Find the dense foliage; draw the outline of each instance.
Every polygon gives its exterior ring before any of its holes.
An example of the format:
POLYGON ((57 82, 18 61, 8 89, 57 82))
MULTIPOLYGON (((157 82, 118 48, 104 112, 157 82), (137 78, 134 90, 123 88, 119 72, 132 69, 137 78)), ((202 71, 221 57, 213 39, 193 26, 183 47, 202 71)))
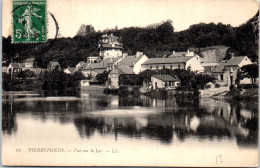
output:
POLYGON ((81 72, 76 72, 72 74, 67 74, 62 71, 64 70, 62 70, 57 67, 52 72, 46 71, 43 76, 43 81, 42 90, 49 91, 53 91, 53 90, 57 91, 58 96, 59 95, 72 94, 78 92, 80 89, 80 80, 85 79, 85 78, 81 72))
POLYGON ((108 80, 108 73, 109 75, 110 71, 105 71, 102 73, 100 73, 95 76, 97 80, 98 80, 100 84, 105 84, 108 80))
POLYGON ((37 76, 31 71, 22 71, 18 73, 14 73, 12 78, 11 79, 11 74, 4 73, 2 74, 3 82, 3 90, 8 91, 37 91, 41 90, 48 91, 57 91, 57 95, 64 95, 68 93, 70 95, 74 94, 80 90, 80 80, 84 79, 85 78, 82 74, 81 72, 76 72, 72 74, 68 74, 64 73, 61 69, 56 68, 51 72, 47 71, 43 74, 37 75, 37 76))
POLYGON ((109 30, 95 32, 93 27, 89 26, 84 29, 85 36, 76 36, 72 38, 67 38, 49 39, 46 43, 40 44, 12 44, 10 35, 8 38, 3 37, 3 59, 4 65, 8 65, 12 57, 15 62, 22 61, 29 57, 35 57, 39 67, 45 67, 49 61, 58 61, 63 69, 68 66, 75 66, 80 61, 86 61, 88 56, 93 55, 98 55, 98 41, 103 33, 112 33, 117 36, 119 36, 126 52, 133 54, 137 51, 142 51, 149 57, 162 57, 163 55, 167 55, 174 50, 177 51, 185 51, 191 47, 203 47, 217 45, 224 45, 230 47, 231 52, 235 52, 239 55, 246 55, 254 61, 258 61, 258 26, 254 25, 258 17, 258 12, 257 15, 244 24, 238 27, 234 27, 220 23, 216 24, 212 23, 207 24, 203 23, 190 26, 186 31, 174 32, 174 27, 172 21, 168 20, 156 25, 151 25, 144 28, 136 27, 131 27, 120 29, 117 28, 109 30))
POLYGON ((251 64, 243 66, 242 66, 239 73, 240 79, 249 78, 251 78, 252 84, 256 81, 254 80, 259 77, 259 65, 257 64, 251 64))

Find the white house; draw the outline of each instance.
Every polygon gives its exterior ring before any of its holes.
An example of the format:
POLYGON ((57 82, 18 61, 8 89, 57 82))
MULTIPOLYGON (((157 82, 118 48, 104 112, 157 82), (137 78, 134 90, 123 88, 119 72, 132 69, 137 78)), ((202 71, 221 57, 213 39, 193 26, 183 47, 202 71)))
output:
POLYGON ((180 80, 177 78, 175 78, 170 75, 154 75, 152 76, 151 77, 152 88, 154 89, 161 88, 175 88, 180 85, 180 80))
POLYGON ((60 68, 60 64, 58 62, 54 61, 50 61, 47 66, 47 68, 50 72, 51 71, 57 67, 60 68))
POLYGON ((148 57, 147 56, 142 53, 144 52, 139 52, 137 51, 135 55, 128 56, 126 53, 124 53, 122 58, 115 63, 119 66, 121 66, 126 65, 132 68, 132 69, 135 74, 139 74, 142 70, 142 64, 148 60, 148 57))
POLYGON ((89 56, 87 59, 87 63, 96 63, 100 61, 100 60, 99 56, 89 56))
POLYGON ((85 69, 83 68, 87 66, 87 63, 84 61, 80 61, 76 66, 76 70, 80 70, 85 69))
POLYGON ((185 57, 179 56, 181 57, 163 58, 151 58, 142 64, 142 71, 146 70, 147 69, 156 70, 165 68, 172 69, 186 69, 186 71, 189 67, 192 71, 198 72, 202 72, 204 71, 204 67, 201 64, 197 56, 191 56, 185 57))
POLYGON ((69 74, 73 74, 75 72, 76 68, 74 67, 71 67, 64 69, 64 73, 69 74))
POLYGON ((101 61, 102 62, 95 63, 91 63, 87 64, 87 66, 82 69, 82 72, 85 77, 88 77, 90 75, 95 76, 97 74, 102 73, 107 70, 111 70, 113 65, 119 60, 123 57, 117 57, 115 58, 107 58, 101 61))
POLYGON ((120 75, 133 75, 134 73, 132 68, 127 65, 122 65, 120 66, 114 65, 111 71, 108 75, 108 86, 111 88, 119 88, 119 79, 120 75))
POLYGON ((35 60, 35 58, 29 58, 27 59, 26 59, 24 63, 25 63, 25 68, 27 69, 34 68, 35 60))
MULTIPOLYGON (((240 68, 245 65, 252 64, 251 60, 246 56, 238 56, 236 57, 232 57, 228 62, 224 64, 220 64, 217 68, 213 70, 213 74, 217 79, 217 83, 221 85, 235 85, 237 80, 237 75, 240 68)), ((244 80, 240 80, 240 84, 249 84, 251 83, 251 79, 247 78, 242 79, 244 80)))
POLYGON ((106 35, 102 35, 101 39, 98 46, 100 51, 99 55, 101 59, 112 58, 118 57, 122 56, 123 48, 123 47, 122 43, 119 42, 119 38, 113 35, 114 34, 109 35, 105 34, 106 35))

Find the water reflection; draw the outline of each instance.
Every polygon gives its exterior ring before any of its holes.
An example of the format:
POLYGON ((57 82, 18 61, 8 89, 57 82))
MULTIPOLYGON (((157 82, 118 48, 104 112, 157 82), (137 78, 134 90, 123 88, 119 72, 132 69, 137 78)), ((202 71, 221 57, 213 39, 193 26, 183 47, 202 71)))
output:
POLYGON ((134 97, 124 97, 100 95, 93 95, 83 94, 79 100, 61 101, 36 101, 31 101, 19 99, 12 99, 3 100, 2 127, 3 133, 9 135, 13 134, 19 130, 19 125, 17 125, 18 115, 25 114, 39 118, 44 122, 47 120, 52 120, 57 121, 61 124, 74 124, 81 138, 95 138, 95 132, 105 137, 107 135, 113 135, 116 141, 119 137, 136 138, 141 139, 143 138, 167 144, 171 144, 175 139, 184 143, 187 139, 191 139, 195 141, 207 141, 227 139, 235 139, 239 146, 257 146, 258 114, 258 105, 250 103, 230 103, 218 101, 210 99, 203 99, 199 102, 195 102, 184 99, 169 99, 165 100, 153 99, 142 96, 138 98, 134 97))

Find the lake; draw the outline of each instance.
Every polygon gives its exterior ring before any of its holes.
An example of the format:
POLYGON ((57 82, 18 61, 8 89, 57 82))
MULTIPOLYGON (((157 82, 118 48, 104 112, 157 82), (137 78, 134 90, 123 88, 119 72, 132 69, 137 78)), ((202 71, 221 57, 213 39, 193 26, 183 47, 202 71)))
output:
POLYGON ((191 100, 174 98, 165 100, 153 99, 145 96, 135 97, 122 97, 111 95, 82 93, 79 97, 42 97, 34 93, 9 92, 3 94, 2 104, 3 108, 2 119, 2 145, 3 159, 7 164, 9 159, 13 164, 38 165, 126 165, 135 166, 139 165, 154 166, 183 166, 187 165, 196 166, 236 166, 255 165, 258 160, 258 102, 228 102, 215 100, 208 98, 195 103, 191 100), (56 148, 57 152, 49 151, 37 151, 40 148, 56 148))

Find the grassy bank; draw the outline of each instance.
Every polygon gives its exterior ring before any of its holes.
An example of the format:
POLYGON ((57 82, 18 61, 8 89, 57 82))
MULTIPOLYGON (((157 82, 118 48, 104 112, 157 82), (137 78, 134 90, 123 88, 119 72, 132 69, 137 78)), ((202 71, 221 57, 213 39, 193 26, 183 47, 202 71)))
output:
POLYGON ((242 101, 240 100, 253 101, 258 101, 258 88, 253 88, 243 89, 233 88, 233 89, 226 93, 224 97, 227 100, 238 100, 242 101))

